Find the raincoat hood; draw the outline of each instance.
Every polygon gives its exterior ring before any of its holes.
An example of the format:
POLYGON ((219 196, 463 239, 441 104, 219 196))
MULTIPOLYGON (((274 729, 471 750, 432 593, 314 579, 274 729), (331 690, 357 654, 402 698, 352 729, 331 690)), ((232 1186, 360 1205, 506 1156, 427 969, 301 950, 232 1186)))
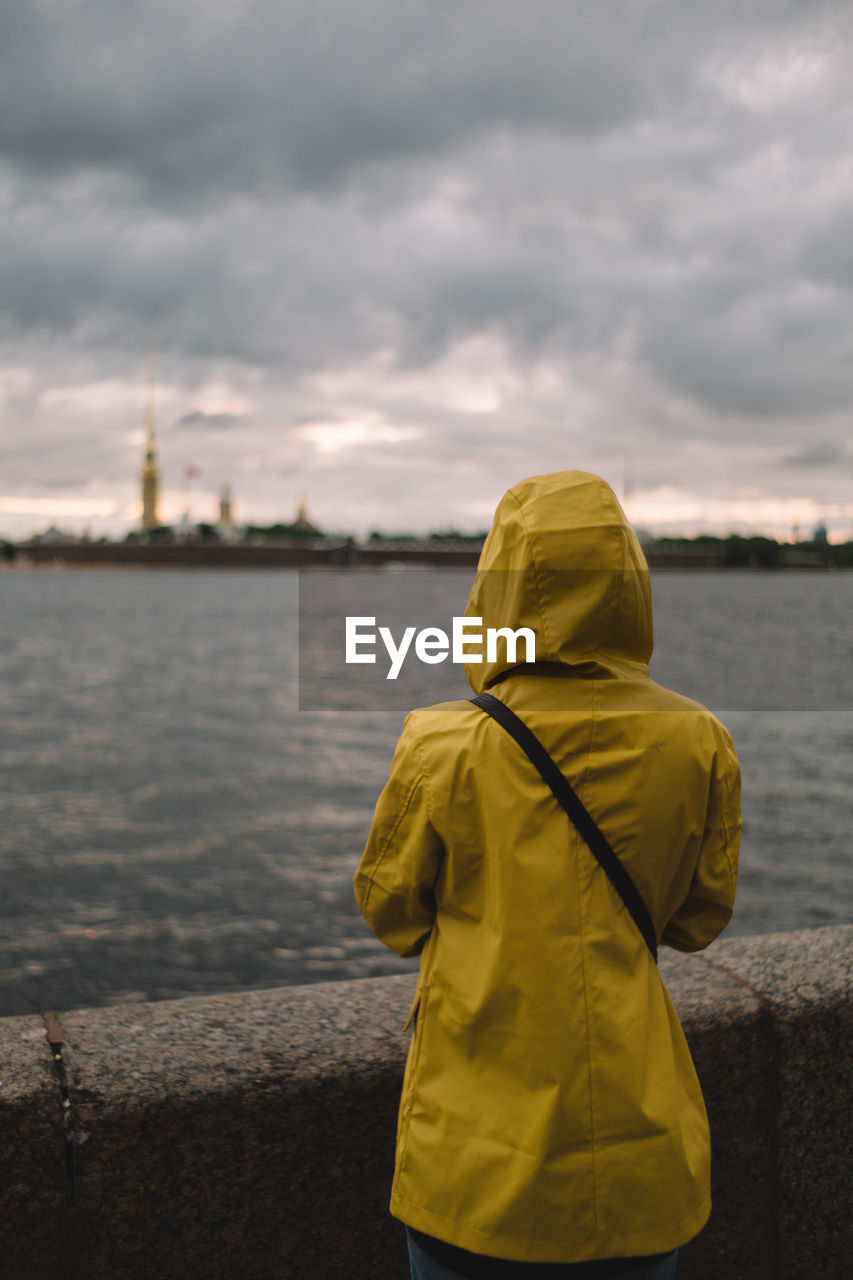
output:
MULTIPOLYGON (((580 471, 564 471, 528 478, 507 491, 497 509, 492 527, 483 548, 466 609, 466 618, 481 618, 483 628, 529 628, 535 635, 536 663, 563 666, 564 674, 595 677, 647 675, 653 644, 651 592, 647 565, 639 542, 612 490, 601 477, 580 471)), ((506 641, 500 639, 494 659, 464 664, 468 680, 477 694, 497 682, 524 658, 525 648, 522 641, 515 659, 507 651, 506 641)))

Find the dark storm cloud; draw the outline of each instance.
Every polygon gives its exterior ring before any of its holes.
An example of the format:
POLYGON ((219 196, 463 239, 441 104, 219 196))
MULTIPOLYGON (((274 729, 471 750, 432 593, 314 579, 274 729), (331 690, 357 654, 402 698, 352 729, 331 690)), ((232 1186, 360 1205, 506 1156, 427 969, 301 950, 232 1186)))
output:
POLYGON ((832 467, 845 465, 853 461, 853 455, 841 445, 835 442, 826 441, 807 446, 796 452, 786 456, 780 460, 780 465, 797 469, 832 467))
MULTIPOLYGON (((593 133, 641 113, 653 99, 652 80, 641 57, 626 63, 613 39, 610 19, 589 6, 574 7, 534 0, 522 9, 506 0, 473 0, 461 5, 419 0, 355 3, 292 0, 286 5, 250 3, 218 11, 203 3, 113 5, 101 3, 23 6, 6 16, 0 31, 4 51, 0 93, 0 144, 6 154, 33 172, 91 168, 133 172, 172 196, 246 184, 266 188, 279 182, 324 187, 363 163, 437 153, 487 129, 542 126, 593 133)), ((621 15, 626 38, 641 37, 642 26, 627 5, 621 15)))

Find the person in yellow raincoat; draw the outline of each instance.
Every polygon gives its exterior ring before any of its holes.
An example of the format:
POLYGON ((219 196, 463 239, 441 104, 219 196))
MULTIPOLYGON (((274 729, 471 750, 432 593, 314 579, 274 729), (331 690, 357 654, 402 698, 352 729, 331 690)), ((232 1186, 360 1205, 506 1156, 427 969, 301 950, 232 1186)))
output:
MULTIPOLYGON (((666 1276, 675 1275, 675 1252, 702 1228, 710 1211, 708 1126, 702 1096, 683 1032, 648 946, 614 887, 526 755, 498 723, 469 701, 454 701, 416 710, 407 717, 355 881, 357 904, 378 937, 402 956, 420 955, 420 973, 400 1108, 391 1212, 407 1226, 413 1277, 666 1276)), ((684 952, 702 949, 725 927, 733 909, 740 828, 740 775, 731 737, 708 709, 651 681, 647 668, 653 644, 650 578, 640 545, 611 489, 597 475, 568 471, 526 479, 504 495, 482 552, 465 614, 495 628, 531 628, 536 640, 534 663, 520 661, 501 643, 492 659, 465 663, 474 692, 491 691, 535 733, 571 784, 640 892, 659 941, 684 952)))

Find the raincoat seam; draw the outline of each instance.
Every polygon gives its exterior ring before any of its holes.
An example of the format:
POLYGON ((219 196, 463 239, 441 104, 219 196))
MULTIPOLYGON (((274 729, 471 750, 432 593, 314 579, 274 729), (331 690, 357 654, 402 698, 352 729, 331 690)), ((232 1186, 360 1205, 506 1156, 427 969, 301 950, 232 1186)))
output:
POLYGON ((513 491, 511 495, 518 505, 518 512, 531 552, 531 564, 536 595, 536 603, 542 635, 547 653, 551 647, 546 628, 546 615, 543 607, 536 541, 527 520, 523 505, 513 491))
POLYGON ((416 791, 424 776, 420 772, 415 779, 407 795, 395 822, 388 835, 380 852, 375 864, 367 878, 367 885, 361 905, 362 911, 366 912, 372 891, 376 883, 375 877, 388 853, 392 843, 410 807, 416 791))
POLYGON ((400 1140, 399 1175, 405 1172, 411 1126, 411 1117, 414 1104, 417 1071, 420 1061, 424 1031, 424 1022, 430 983, 426 983, 418 989, 415 1004, 416 1011, 410 1053, 409 1074, 407 1094, 401 1111, 400 1124, 400 1140))
MULTIPOLYGON (((607 614, 607 623, 608 633, 612 633, 623 595, 623 581, 625 570, 624 564, 625 542, 624 531, 618 527, 613 527, 611 533, 617 551, 621 550, 623 562, 620 572, 619 588, 617 592, 611 591, 611 597, 607 614)), ((606 652, 600 643, 595 646, 594 654, 601 656, 606 652)))
POLYGON ((416 733, 413 736, 421 767, 419 777, 424 782, 427 816, 431 825, 435 828, 434 817, 434 805, 429 774, 426 761, 426 751, 424 743, 416 733))
POLYGON ((736 885, 736 876, 730 852, 730 832, 727 817, 730 804, 732 788, 728 773, 724 782, 725 791, 721 815, 721 824, 723 829, 724 841, 723 851, 725 856, 731 885, 736 885))
MULTIPOLYGON (((590 1144, 594 1235, 598 1236, 599 1227, 596 1134, 592 1058, 590 1004, 585 953, 583 919, 583 908, 580 878, 580 858, 576 858, 576 867, 578 907, 578 934, 579 950, 584 996, 584 1008, 588 1090, 590 1144)), ((582 787, 588 776, 595 722, 595 688, 593 685, 590 728, 583 774, 582 787)), ((570 822, 569 827, 571 833, 573 829, 570 822)))

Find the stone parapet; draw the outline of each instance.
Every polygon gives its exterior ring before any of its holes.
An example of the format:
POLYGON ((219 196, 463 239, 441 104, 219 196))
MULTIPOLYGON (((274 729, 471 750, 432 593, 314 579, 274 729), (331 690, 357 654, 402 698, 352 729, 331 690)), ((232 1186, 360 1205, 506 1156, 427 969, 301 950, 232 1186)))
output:
MULTIPOLYGON (((387 1214, 398 1095, 407 1042, 402 1030, 414 992, 414 975, 60 1013, 48 1031, 41 1017, 0 1019, 0 1274, 4 1280, 33 1280, 56 1276, 112 1280, 402 1280, 408 1275, 401 1229, 387 1214)), ((714 1213, 706 1230, 682 1252, 680 1280, 840 1280, 848 1275, 853 1236, 848 1204, 851 1163, 853 926, 719 941, 700 956, 663 955, 661 968, 686 1032, 706 1096, 714 1143, 714 1213)))

